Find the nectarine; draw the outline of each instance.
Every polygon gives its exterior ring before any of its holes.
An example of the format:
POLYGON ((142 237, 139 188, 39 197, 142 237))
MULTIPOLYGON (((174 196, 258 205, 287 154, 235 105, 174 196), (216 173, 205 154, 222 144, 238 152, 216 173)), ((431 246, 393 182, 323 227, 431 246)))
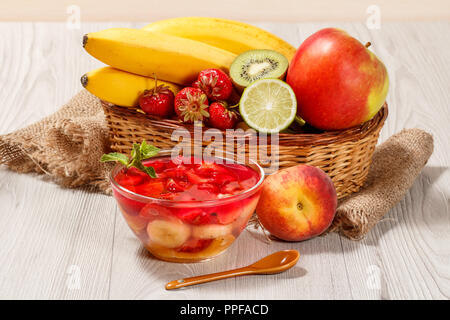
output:
POLYGON ((264 227, 273 235, 283 240, 290 241, 297 241, 309 239, 322 233, 329 227, 335 215, 337 204, 337 197, 335 188, 332 181, 324 171, 316 167, 307 165, 298 165, 296 166, 281 170, 267 177, 263 183, 261 196, 256 209, 257 216, 264 227))

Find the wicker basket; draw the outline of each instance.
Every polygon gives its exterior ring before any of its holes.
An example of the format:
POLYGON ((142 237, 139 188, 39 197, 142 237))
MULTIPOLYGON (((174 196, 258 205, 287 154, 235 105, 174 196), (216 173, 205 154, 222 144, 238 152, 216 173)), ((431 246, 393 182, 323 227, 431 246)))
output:
MULTIPOLYGON (((306 164, 320 167, 331 177, 337 190, 338 198, 342 198, 358 191, 365 181, 380 131, 388 114, 386 103, 374 118, 360 126, 342 131, 331 131, 320 133, 290 134, 285 133, 279 134, 278 164, 281 169, 299 164, 306 164)), ((150 143, 162 149, 169 149, 177 145, 179 141, 171 141, 173 130, 180 129, 188 130, 193 135, 194 126, 190 125, 185 125, 176 120, 161 119, 145 115, 133 109, 115 106, 102 101, 102 104, 110 132, 110 144, 113 151, 124 153, 129 153, 133 142, 139 142, 144 139, 150 143)), ((207 147, 211 142, 199 141, 203 148, 207 147)), ((247 145, 244 152, 250 152, 247 145)), ((270 144, 270 139, 265 143, 270 144)), ((224 145, 226 140, 223 136, 224 145)))

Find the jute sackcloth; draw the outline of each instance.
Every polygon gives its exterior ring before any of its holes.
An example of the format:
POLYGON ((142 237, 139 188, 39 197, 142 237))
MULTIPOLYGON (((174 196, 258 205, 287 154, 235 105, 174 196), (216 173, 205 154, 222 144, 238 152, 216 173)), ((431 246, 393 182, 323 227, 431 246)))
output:
POLYGON ((6 164, 11 170, 22 173, 31 172, 44 173, 62 186, 72 188, 86 186, 105 193, 110 193, 110 186, 106 178, 111 165, 102 163, 99 160, 102 154, 108 151, 108 132, 103 111, 100 100, 85 90, 82 90, 56 112, 40 121, 11 133, 0 136, 0 164, 6 164))
MULTIPOLYGON (((8 134, 0 136, 0 163, 14 171, 23 173, 30 172, 45 174, 64 187, 74 188, 86 186, 109 195, 111 191, 107 177, 112 165, 99 162, 101 155, 109 151, 107 127, 104 114, 99 99, 83 89, 56 112, 36 123, 8 134)), ((431 135, 419 129, 410 129, 401 131, 376 148, 367 181, 361 190, 345 199, 339 204, 334 222, 330 230, 338 232, 352 239, 360 239, 400 200, 411 186, 433 151, 433 139, 431 135)))
POLYGON ((360 191, 349 196, 339 203, 334 221, 329 231, 336 231, 353 240, 361 239, 371 228, 375 226, 392 207, 402 199, 407 191, 412 185, 433 152, 433 136, 419 129, 405 129, 392 136, 383 143, 375 148, 367 179, 360 191))

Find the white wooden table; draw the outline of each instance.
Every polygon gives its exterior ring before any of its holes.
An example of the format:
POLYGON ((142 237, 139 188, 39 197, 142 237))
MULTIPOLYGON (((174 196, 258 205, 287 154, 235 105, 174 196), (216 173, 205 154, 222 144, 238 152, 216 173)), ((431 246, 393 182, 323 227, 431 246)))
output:
MULTIPOLYGON (((257 24, 296 45, 319 28, 330 26, 342 27, 363 42, 372 41, 372 49, 385 63, 389 71, 391 86, 388 98, 390 114, 380 136, 380 142, 404 128, 418 127, 433 133, 435 140, 435 152, 420 176, 402 201, 362 241, 354 242, 333 234, 299 243, 266 243, 260 233, 248 229, 226 253, 209 262, 193 264, 177 264, 161 262, 149 256, 125 224, 112 197, 79 190, 66 190, 38 176, 17 174, 0 168, 0 298, 43 299, 411 299, 446 299, 450 297, 450 173, 448 169, 450 162, 450 22, 435 23, 383 23, 380 30, 368 30, 363 23, 257 24), (164 284, 173 279, 223 270, 246 265, 269 253, 295 247, 302 255, 297 266, 285 273, 271 276, 251 276, 225 280, 174 291, 165 291, 164 284)), ((145 24, 117 23, 81 23, 81 30, 69 30, 64 23, 0 23, 0 135, 25 126, 51 113, 82 88, 78 79, 85 72, 102 65, 82 50, 81 40, 84 33, 111 27, 140 27, 145 24)))

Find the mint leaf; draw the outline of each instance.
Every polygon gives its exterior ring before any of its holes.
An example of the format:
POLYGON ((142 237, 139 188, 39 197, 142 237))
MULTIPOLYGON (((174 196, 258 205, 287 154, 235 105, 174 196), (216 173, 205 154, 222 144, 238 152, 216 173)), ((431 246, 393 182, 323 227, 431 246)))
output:
POLYGON ((135 143, 133 143, 133 145, 131 153, 131 157, 133 160, 133 161, 137 159, 139 161, 141 160, 140 155, 140 145, 135 143))
POLYGON ((102 162, 117 161, 124 165, 127 165, 129 161, 128 157, 125 155, 120 153, 114 152, 107 154, 103 154, 100 161, 102 162))
POLYGON ((154 178, 158 177, 156 175, 155 169, 153 167, 149 166, 150 167, 145 167, 145 171, 150 177, 154 178))
POLYGON ((120 153, 114 152, 108 154, 104 154, 99 161, 105 162, 112 161, 116 161, 126 166, 127 168, 134 167, 143 172, 144 172, 153 178, 157 177, 155 170, 152 166, 147 167, 142 164, 142 160, 144 160, 155 156, 159 153, 160 149, 151 145, 147 144, 144 139, 141 144, 134 143, 132 148, 131 155, 131 160, 125 155, 120 153))
POLYGON ((142 158, 143 159, 147 159, 153 157, 159 153, 160 149, 152 145, 147 144, 145 140, 141 143, 140 147, 140 151, 142 158))

